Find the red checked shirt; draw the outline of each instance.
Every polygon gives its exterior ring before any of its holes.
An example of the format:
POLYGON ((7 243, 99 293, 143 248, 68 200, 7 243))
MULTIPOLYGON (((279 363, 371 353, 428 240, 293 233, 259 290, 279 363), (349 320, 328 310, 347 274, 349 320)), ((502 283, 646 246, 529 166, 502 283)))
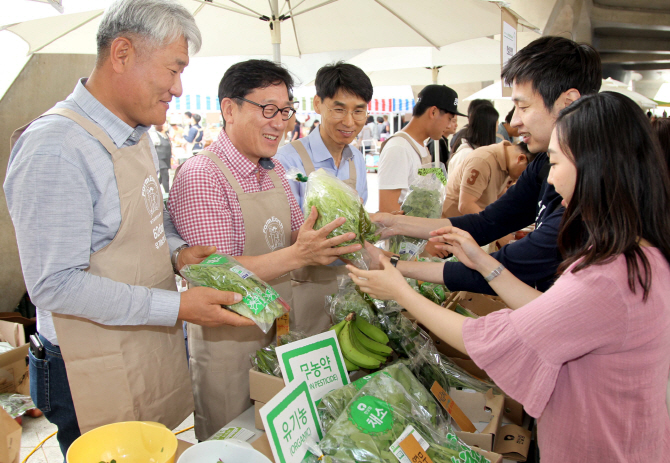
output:
MULTIPOLYGON (((214 245, 219 253, 236 256, 243 254, 245 243, 245 232, 242 211, 236 194, 217 165, 205 156, 198 155, 191 159, 182 166, 170 190, 168 206, 169 213, 178 232, 189 245, 214 245)), ((249 193, 271 190, 275 187, 266 170, 251 162, 234 147, 224 130, 221 130, 217 140, 207 148, 217 155, 230 170, 244 192, 249 193)), ((291 213, 291 231, 298 230, 304 221, 303 214, 290 188, 289 181, 285 177, 285 171, 281 163, 275 162, 274 170, 279 177, 288 199, 291 213)))

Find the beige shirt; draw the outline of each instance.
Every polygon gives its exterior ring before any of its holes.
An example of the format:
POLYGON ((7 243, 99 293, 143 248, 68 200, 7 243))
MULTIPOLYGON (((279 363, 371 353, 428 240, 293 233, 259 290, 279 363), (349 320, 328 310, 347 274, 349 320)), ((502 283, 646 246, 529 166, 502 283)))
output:
POLYGON ((463 191, 478 198, 477 203, 482 209, 496 200, 504 190, 509 176, 507 165, 506 151, 513 146, 509 141, 503 142, 478 148, 468 155, 466 159, 456 168, 449 172, 446 197, 443 209, 443 216, 448 217, 462 216, 458 209, 460 192, 463 191))

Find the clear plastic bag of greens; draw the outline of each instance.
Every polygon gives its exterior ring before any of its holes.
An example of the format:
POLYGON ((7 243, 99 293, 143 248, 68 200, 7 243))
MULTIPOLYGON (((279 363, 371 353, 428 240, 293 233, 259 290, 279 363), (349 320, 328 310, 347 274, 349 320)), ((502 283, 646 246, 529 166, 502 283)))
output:
MULTIPOLYGON (((406 216, 429 218, 437 219, 441 217, 443 204, 446 196, 446 170, 444 164, 439 162, 434 162, 422 165, 414 179, 404 200, 401 209, 406 216)), ((415 259, 424 250, 427 240, 401 235, 389 237, 389 249, 392 253, 400 255, 401 260, 410 261, 415 259)))
POLYGON ((248 270, 232 257, 217 254, 213 254, 199 264, 185 265, 180 272, 193 286, 205 286, 224 291, 236 292, 244 296, 242 301, 229 307, 233 311, 254 321, 265 334, 270 330, 275 320, 289 311, 289 306, 279 295, 274 288, 263 281, 252 272, 248 270))
POLYGON ((30 396, 13 393, 0 393, 0 407, 4 409, 13 419, 23 415, 29 410, 36 408, 30 396))
MULTIPOLYGON (((350 187, 341 180, 322 169, 318 169, 308 176, 307 184, 303 206, 304 214, 307 219, 311 211, 311 207, 315 205, 319 214, 314 228, 319 229, 340 217, 346 218, 346 222, 328 235, 329 238, 352 232, 357 236, 353 239, 340 245, 344 246, 357 243, 364 245, 364 241, 376 242, 379 234, 378 226, 372 223, 362 203, 356 190, 350 187)), ((370 256, 366 249, 342 255, 341 258, 346 259, 359 268, 368 270, 370 266, 370 256)))
MULTIPOLYGON (((324 458, 320 461, 380 463, 398 462, 397 441, 410 425, 428 444, 427 454, 435 462, 466 463, 482 463, 488 461, 470 448, 456 437, 453 429, 444 418, 436 418, 406 390, 404 386, 390 375, 379 373, 367 382, 348 404, 319 444, 321 451, 332 460, 324 458)), ((436 408, 438 403, 430 396, 436 408)), ((399 458, 406 458, 403 453, 399 458)))
POLYGON ((375 305, 371 300, 368 301, 358 290, 354 282, 347 275, 340 275, 338 278, 338 292, 330 296, 326 296, 326 311, 330 313, 333 324, 339 323, 349 314, 353 312, 358 316, 363 318, 372 324, 378 326, 375 305))
POLYGON ((389 375, 402 384, 406 391, 415 398, 420 407, 429 413, 433 425, 442 424, 444 416, 431 395, 401 360, 379 371, 372 373, 336 390, 331 391, 323 397, 317 408, 324 433, 328 431, 337 418, 341 415, 347 405, 362 388, 375 376, 381 373, 389 375))
POLYGON ((416 324, 411 321, 399 311, 390 311, 384 314, 379 314, 378 318, 381 329, 386 333, 389 339, 389 345, 400 357, 409 357, 413 355, 416 349, 427 343, 432 343, 432 341, 427 333, 416 324))
POLYGON ((448 392, 451 388, 462 389, 468 389, 483 393, 486 393, 489 389, 493 389, 493 394, 502 394, 502 392, 494 383, 475 377, 459 366, 443 354, 437 351, 433 343, 421 345, 411 358, 412 363, 411 368, 413 372, 423 385, 428 388, 432 387, 433 382, 436 381, 448 392))
MULTIPOLYGON (((250 355, 250 359, 254 370, 270 375, 278 377, 282 377, 281 369, 278 362, 278 358, 275 350, 276 346, 276 342, 273 343, 256 351, 256 352, 250 355)), ((280 345, 286 344, 306 338, 306 334, 298 331, 292 331, 279 337, 280 341, 280 345)))

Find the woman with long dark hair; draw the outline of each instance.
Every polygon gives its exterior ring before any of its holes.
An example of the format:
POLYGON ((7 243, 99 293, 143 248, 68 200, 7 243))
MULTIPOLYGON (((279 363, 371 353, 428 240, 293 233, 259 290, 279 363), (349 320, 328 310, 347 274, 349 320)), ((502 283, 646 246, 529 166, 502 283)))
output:
POLYGON ((453 252, 466 266, 478 270, 510 307, 477 319, 468 319, 434 304, 411 289, 385 256, 378 256, 383 270, 361 271, 349 266, 354 282, 375 298, 396 300, 439 337, 472 358, 508 395, 522 403, 529 414, 538 419, 538 440, 543 462, 603 462, 638 463, 658 461, 670 454, 670 416, 666 407, 666 389, 670 367, 670 219, 666 211, 670 200, 670 183, 660 146, 642 110, 630 99, 618 93, 606 92, 578 99, 560 113, 549 147, 551 169, 548 180, 560 195, 566 208, 559 234, 559 247, 564 257, 556 284, 543 294, 521 282, 484 252, 466 232, 450 227, 431 232, 441 248, 453 252))
POLYGON ((670 119, 666 118, 657 118, 651 122, 654 131, 658 137, 669 171, 670 173, 670 119))
POLYGON ((489 105, 483 105, 476 108, 469 119, 468 125, 464 130, 462 142, 458 148, 450 158, 448 166, 448 172, 454 171, 472 151, 483 146, 487 146, 496 143, 496 134, 499 114, 493 106, 489 105))

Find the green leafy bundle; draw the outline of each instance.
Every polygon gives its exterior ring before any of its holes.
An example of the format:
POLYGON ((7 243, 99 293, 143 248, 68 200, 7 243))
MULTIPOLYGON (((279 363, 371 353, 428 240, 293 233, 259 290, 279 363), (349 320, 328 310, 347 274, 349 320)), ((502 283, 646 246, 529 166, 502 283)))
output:
POLYGON ((323 397, 317 408, 324 433, 327 433, 334 422, 342 413, 353 398, 372 378, 381 373, 388 375, 400 383, 411 396, 415 399, 417 403, 431 418, 431 423, 436 426, 444 418, 434 399, 426 389, 411 372, 402 361, 393 364, 382 370, 372 373, 336 390, 331 391, 323 397))
POLYGON ((271 286, 260 279, 252 272, 246 269, 231 257, 213 254, 199 264, 185 265, 180 272, 190 283, 196 286, 204 286, 214 288, 223 291, 229 291, 241 294, 244 300, 229 307, 231 310, 252 320, 266 333, 271 329, 275 319, 288 312, 288 305, 271 286))
POLYGON ((331 315, 332 320, 334 325, 340 322, 348 315, 353 312, 358 316, 363 318, 373 325, 378 325, 377 318, 375 311, 375 306, 371 299, 366 299, 364 295, 360 293, 352 280, 346 276, 339 279, 339 288, 337 293, 331 296, 326 296, 326 304, 327 310, 331 315))
MULTIPOLYGON (((281 369, 279 365, 278 358, 275 350, 276 346, 274 341, 272 344, 256 351, 254 354, 250 354, 251 363, 254 370, 270 375, 278 377, 282 377, 281 369)), ((280 342, 280 346, 306 338, 305 334, 300 332, 293 331, 279 336, 280 342)))
MULTIPOLYGON (((314 228, 319 229, 336 219, 342 217, 346 218, 346 222, 329 234, 328 238, 354 232, 357 237, 338 246, 345 246, 357 243, 364 245, 364 241, 375 242, 376 238, 377 227, 371 221, 360 200, 357 192, 339 179, 322 169, 309 174, 303 207, 306 218, 310 215, 312 206, 316 207, 319 214, 314 228)), ((346 254, 340 257, 349 260, 359 268, 369 268, 369 256, 367 252, 363 250, 346 254)))
MULTIPOLYGON (((389 463, 398 461, 390 448, 408 426, 412 426, 429 444, 427 454, 434 462, 465 463, 482 463, 488 461, 459 440, 440 412, 436 423, 424 404, 420 404, 404 386, 390 375, 378 374, 368 381, 347 405, 318 446, 326 456, 322 461, 381 463, 389 463)), ((437 404, 433 398, 425 392, 437 411, 437 404)))
MULTIPOLYGON (((445 183, 441 179, 445 177, 442 166, 438 167, 420 169, 418 178, 411 186, 403 202, 401 209, 406 216, 429 218, 437 219, 441 217, 443 204, 445 197, 445 183)), ((412 260, 422 252, 427 242, 426 240, 400 235, 392 236, 389 243, 389 249, 392 253, 400 255, 401 260, 412 260)))

